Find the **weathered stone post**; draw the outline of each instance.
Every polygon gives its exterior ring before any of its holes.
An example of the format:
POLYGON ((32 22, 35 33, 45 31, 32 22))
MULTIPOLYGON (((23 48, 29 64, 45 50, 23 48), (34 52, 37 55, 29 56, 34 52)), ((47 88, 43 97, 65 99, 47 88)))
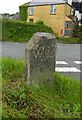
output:
POLYGON ((26 68, 25 75, 26 83, 28 84, 43 85, 41 86, 48 85, 53 85, 54 80, 54 76, 53 75, 55 71, 55 63, 56 59, 55 61, 56 55, 56 39, 54 35, 49 33, 45 33, 39 32, 35 34, 34 35, 29 41, 26 46, 25 51, 25 64, 26 68))

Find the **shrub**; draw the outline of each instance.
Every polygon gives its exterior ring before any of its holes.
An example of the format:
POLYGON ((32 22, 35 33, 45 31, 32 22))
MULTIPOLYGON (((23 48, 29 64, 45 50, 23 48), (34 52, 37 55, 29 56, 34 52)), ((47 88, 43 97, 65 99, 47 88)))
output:
POLYGON ((27 23, 25 22, 18 21, 6 19, 3 19, 2 22, 3 27, 2 30, 3 34, 2 35, 2 41, 11 41, 22 42, 26 42, 37 32, 44 32, 53 33, 53 30, 49 27, 42 24, 27 23))
POLYGON ((77 23, 76 25, 75 23, 73 32, 72 36, 75 37, 80 37, 80 27, 77 23))
POLYGON ((36 22, 36 24, 43 25, 44 25, 44 21, 40 20, 36 22))

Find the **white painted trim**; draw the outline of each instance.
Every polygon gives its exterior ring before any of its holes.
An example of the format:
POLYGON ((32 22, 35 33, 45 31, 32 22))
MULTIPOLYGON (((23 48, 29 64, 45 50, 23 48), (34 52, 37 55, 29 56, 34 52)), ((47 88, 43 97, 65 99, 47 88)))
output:
POLYGON ((77 72, 82 72, 80 70, 74 67, 56 67, 55 70, 57 72, 72 72, 76 73, 77 72))
POLYGON ((78 64, 82 64, 82 61, 74 61, 74 63, 78 64))
POLYGON ((63 65, 69 64, 67 62, 63 61, 56 61, 56 64, 65 64, 63 65))

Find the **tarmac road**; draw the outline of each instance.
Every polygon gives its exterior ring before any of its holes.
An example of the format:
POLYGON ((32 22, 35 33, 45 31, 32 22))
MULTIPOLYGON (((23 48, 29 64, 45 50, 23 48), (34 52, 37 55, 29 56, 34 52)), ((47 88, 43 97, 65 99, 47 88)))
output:
MULTIPOLYGON (((80 69, 81 64, 82 66, 82 61, 80 51, 82 47, 82 45, 78 44, 57 44, 57 48, 56 61, 56 71, 60 72, 66 75, 73 77, 75 79, 80 79, 81 70, 80 69)), ((7 57, 18 58, 22 58, 24 61, 25 55, 25 47, 26 43, 22 43, 6 42, 0 42, 0 57, 2 54, 2 57, 7 57), (1 49, 2 46, 2 51, 1 49)))

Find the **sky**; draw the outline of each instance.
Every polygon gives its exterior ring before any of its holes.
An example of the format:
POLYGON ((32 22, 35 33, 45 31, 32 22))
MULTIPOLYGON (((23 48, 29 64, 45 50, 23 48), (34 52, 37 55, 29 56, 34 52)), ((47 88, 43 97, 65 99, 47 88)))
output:
MULTIPOLYGON (((13 13, 19 12, 19 6, 30 1, 33 1, 31 0, 1 0, 0 5, 0 13, 4 13, 15 14, 13 13)), ((79 0, 77 1, 82 1, 80 0, 79 0)), ((72 0, 68 0, 70 1, 72 0)))
POLYGON ((0 13, 8 13, 13 14, 17 12, 19 12, 19 6, 32 0, 1 0, 0 5, 0 13))

